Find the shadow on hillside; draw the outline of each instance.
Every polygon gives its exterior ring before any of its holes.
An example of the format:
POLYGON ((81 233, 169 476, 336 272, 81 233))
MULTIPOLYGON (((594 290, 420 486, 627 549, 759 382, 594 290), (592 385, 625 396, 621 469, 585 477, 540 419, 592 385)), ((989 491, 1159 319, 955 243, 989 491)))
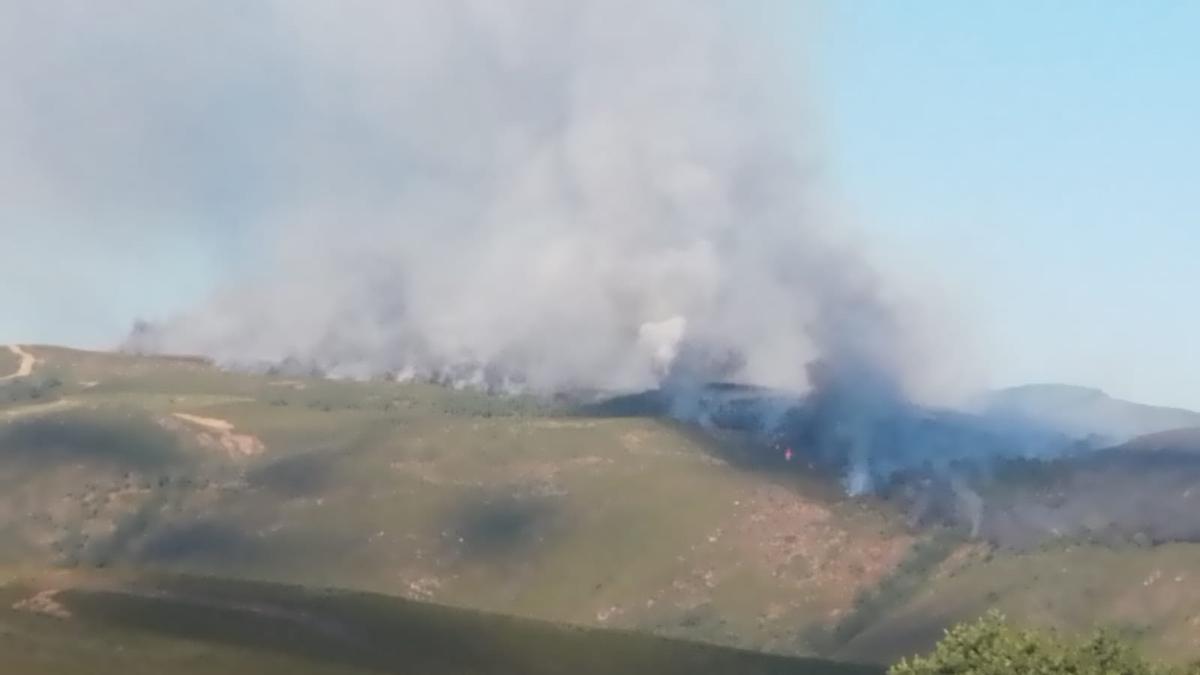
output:
POLYGON ((47 415, 16 421, 0 429, 0 461, 17 461, 30 465, 85 461, 103 462, 130 468, 151 469, 172 463, 182 458, 178 438, 142 415, 112 411, 74 411, 52 415, 47 415))
POLYGON ((254 468, 247 472, 246 479, 250 486, 264 488, 279 496, 287 498, 305 497, 321 493, 334 484, 333 475, 335 458, 331 452, 307 452, 302 454, 286 456, 254 468))
POLYGON ((191 641, 225 644, 292 655, 319 662, 383 673, 522 675, 654 673, 660 675, 697 675, 735 673, 750 675, 868 675, 882 672, 882 668, 762 654, 622 632, 580 628, 461 610, 361 593, 317 592, 287 586, 186 578, 162 579, 130 591, 66 591, 59 596, 80 621, 113 624, 157 634, 181 636, 191 641))
POLYGON ((202 520, 190 523, 169 525, 161 530, 151 533, 140 543, 134 556, 138 563, 167 564, 186 562, 200 563, 213 562, 228 563, 238 561, 246 561, 263 557, 267 552, 262 544, 235 524, 213 520, 202 520))
POLYGON ((892 663, 904 658, 929 652, 945 634, 947 629, 963 621, 969 620, 985 611, 980 607, 967 607, 957 605, 951 609, 935 612, 906 613, 901 617, 893 617, 882 621, 844 643, 830 655, 834 658, 849 658, 881 663, 892 663))
POLYGON ((538 547, 557 533, 562 526, 565 515, 558 501, 549 497, 511 493, 491 493, 466 497, 449 516, 444 530, 447 546, 462 559, 492 560, 518 556, 538 547))

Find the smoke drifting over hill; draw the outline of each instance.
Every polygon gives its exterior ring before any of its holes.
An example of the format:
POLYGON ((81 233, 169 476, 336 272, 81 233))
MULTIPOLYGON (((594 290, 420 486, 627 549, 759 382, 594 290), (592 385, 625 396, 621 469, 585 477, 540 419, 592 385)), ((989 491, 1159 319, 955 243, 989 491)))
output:
MULTIPOLYGON (((231 273, 208 300, 138 326, 125 345, 135 351, 203 354, 233 365, 289 364, 343 376, 393 375, 490 388, 541 392, 669 389, 682 405, 700 383, 721 379, 804 391, 814 389, 828 429, 868 430, 913 412, 907 402, 949 358, 930 359, 920 312, 844 238, 838 206, 820 173, 820 146, 787 60, 770 53, 762 29, 726 0, 586 0, 560 4, 536 0, 363 3, 269 0, 249 6, 184 0, 171 5, 133 0, 116 13, 92 4, 58 0, 32 7, 0 0, 0 24, 7 27, 11 117, 3 131, 28 166, 0 168, 21 180, 11 194, 37 210, 68 203, 111 220, 180 222, 202 216, 237 233, 253 270, 231 273)), ((860 492, 910 457, 876 438, 843 438, 813 441, 848 458, 849 488, 860 492)))
POLYGON ((804 388, 806 365, 819 355, 839 363, 867 363, 896 373, 916 346, 881 291, 887 285, 838 234, 836 210, 818 176, 818 152, 789 77, 761 46, 762 33, 722 1, 447 2, 339 3, 280 1, 238 9, 219 3, 183 3, 169 12, 153 2, 127 2, 119 14, 81 3, 61 2, 60 12, 5 7, 13 22, 64 41, 26 47, 58 69, 81 68, 93 92, 51 90, 61 115, 102 118, 104 131, 89 135, 79 119, 67 119, 66 138, 41 146, 38 177, 48 199, 67 190, 107 211, 198 209, 239 230, 256 269, 229 279, 208 301, 146 325, 128 343, 132 349, 206 354, 231 364, 293 360, 341 375, 391 373, 493 387, 556 391, 575 388, 637 389, 683 374, 804 388))

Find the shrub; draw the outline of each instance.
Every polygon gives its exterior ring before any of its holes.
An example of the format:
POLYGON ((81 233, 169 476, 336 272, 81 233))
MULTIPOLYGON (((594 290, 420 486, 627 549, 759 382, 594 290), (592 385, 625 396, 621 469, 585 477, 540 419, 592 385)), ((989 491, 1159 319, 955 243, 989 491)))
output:
POLYGON ((975 622, 959 625, 949 631, 931 654, 902 661, 889 670, 889 675, 1056 675, 1062 673, 1077 675, 1163 675, 1200 672, 1195 668, 1179 671, 1151 663, 1145 659, 1126 642, 1110 632, 1101 631, 1084 640, 1072 640, 1053 633, 1016 628, 1008 624, 1000 614, 992 612, 975 622))

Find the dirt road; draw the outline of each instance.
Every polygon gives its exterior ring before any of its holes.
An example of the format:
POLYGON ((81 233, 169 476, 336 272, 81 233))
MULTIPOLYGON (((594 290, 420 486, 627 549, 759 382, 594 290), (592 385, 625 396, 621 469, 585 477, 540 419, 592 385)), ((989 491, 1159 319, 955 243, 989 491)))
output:
POLYGON ((26 351, 18 345, 8 345, 8 349, 21 360, 16 371, 8 375, 0 376, 0 381, 9 380, 29 376, 32 372, 37 360, 32 354, 26 351))

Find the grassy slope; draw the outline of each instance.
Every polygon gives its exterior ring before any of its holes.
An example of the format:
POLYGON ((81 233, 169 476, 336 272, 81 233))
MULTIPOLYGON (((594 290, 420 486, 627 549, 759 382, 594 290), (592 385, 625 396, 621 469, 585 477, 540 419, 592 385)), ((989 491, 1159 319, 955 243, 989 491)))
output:
POLYGON ((1061 547, 1017 555, 964 546, 947 559, 944 540, 912 548, 913 537, 885 507, 841 498, 830 484, 776 460, 754 465, 730 460, 756 450, 737 437, 710 440, 658 420, 573 417, 520 400, 493 398, 428 386, 287 379, 226 373, 189 361, 137 358, 40 348, 44 363, 31 381, 0 387, 0 535, 0 564, 10 569, 121 565, 349 588, 563 622, 631 629, 794 654, 818 652, 885 660, 929 646, 948 624, 998 605, 1016 619, 1083 630, 1098 620, 1116 624, 1174 660, 1200 656, 1195 632, 1200 600, 1188 570, 1200 569, 1200 546, 1181 544, 1148 548, 1061 547), (160 425, 174 411, 225 419, 266 444, 262 455, 234 458, 204 443, 196 428, 160 425))
MULTIPOLYGON (((220 673, 224 675, 286 673, 421 673, 425 675, 533 675, 569 672, 584 675, 643 673, 703 675, 709 673, 840 675, 866 675, 878 669, 766 655, 614 631, 590 630, 479 613, 372 595, 308 591, 293 587, 200 579, 163 578, 62 590, 52 595, 58 617, 13 609, 0 609, 0 660, 9 671, 35 675, 89 671, 127 673, 220 673)), ((0 588, 0 606, 19 603, 36 589, 11 584, 0 588)))
POLYGON ((63 383, 38 400, 12 402, 1 426, 0 505, 10 542, 0 561, 14 567, 127 565, 365 590, 556 621, 631 629, 788 653, 812 653, 863 591, 902 561, 912 540, 897 518, 866 503, 844 500, 826 482, 804 474, 734 468, 727 453, 754 450, 737 437, 716 442, 659 420, 571 417, 520 399, 495 398, 431 386, 301 380, 224 373, 195 362, 42 349, 39 376, 63 383), (263 455, 235 458, 211 445, 197 428, 170 421, 172 411, 219 418, 266 444, 263 455), (52 397, 59 408, 40 409, 52 397))
POLYGON ((974 617, 993 607, 1024 623, 1082 633, 1098 627, 1112 628, 1141 643, 1158 658, 1182 663, 1200 657, 1200 587, 1195 583, 1200 564, 1200 546, 1192 544, 1169 544, 1147 548, 1110 548, 1098 546, 1049 546, 1040 551, 1020 554, 993 554, 978 546, 963 549, 952 563, 943 566, 917 593, 887 613, 842 649, 842 653, 866 659, 885 661, 928 646, 941 637, 942 629, 953 622, 974 617))

